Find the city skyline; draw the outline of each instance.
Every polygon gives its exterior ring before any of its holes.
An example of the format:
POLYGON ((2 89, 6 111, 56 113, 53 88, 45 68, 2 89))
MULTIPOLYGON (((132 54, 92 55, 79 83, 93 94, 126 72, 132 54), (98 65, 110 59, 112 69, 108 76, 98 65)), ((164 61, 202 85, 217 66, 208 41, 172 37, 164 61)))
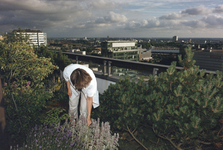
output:
POLYGON ((23 29, 39 29, 47 33, 47 37, 131 37, 163 37, 170 38, 176 35, 179 37, 201 38, 199 37, 210 38, 223 38, 223 6, 220 0, 162 0, 158 1, 152 0, 96 0, 45 0, 1 0, 0 11, 0 32, 9 32, 17 28, 18 26, 23 29))

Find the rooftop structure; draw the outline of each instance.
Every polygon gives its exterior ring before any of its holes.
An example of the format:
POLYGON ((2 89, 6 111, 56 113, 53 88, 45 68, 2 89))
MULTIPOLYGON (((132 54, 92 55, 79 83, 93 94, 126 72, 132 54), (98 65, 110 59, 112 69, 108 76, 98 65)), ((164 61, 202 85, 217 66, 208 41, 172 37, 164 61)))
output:
POLYGON ((156 47, 152 46, 150 50, 151 50, 152 53, 180 53, 180 49, 175 47, 156 47))

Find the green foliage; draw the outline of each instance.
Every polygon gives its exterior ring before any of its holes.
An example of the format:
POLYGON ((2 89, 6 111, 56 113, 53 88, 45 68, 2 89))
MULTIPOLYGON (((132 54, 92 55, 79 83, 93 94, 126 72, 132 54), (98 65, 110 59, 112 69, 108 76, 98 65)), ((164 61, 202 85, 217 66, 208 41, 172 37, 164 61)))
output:
POLYGON ((35 53, 40 57, 52 58, 51 59, 51 61, 54 65, 55 64, 60 68, 58 69, 63 70, 67 65, 71 64, 72 60, 68 58, 68 56, 67 55, 63 55, 62 52, 62 51, 57 52, 55 51, 49 51, 47 46, 42 45, 37 49, 36 48, 35 53))
POLYGON ((108 89, 103 94, 100 98, 101 104, 103 107, 98 108, 101 113, 99 117, 104 120, 112 122, 112 126, 118 127, 116 128, 120 129, 124 129, 128 126, 133 129, 139 126, 141 122, 137 120, 142 120, 144 116, 142 111, 144 106, 143 102, 143 98, 141 93, 144 89, 142 81, 140 81, 138 85, 134 82, 130 82, 129 78, 127 77, 126 79, 122 79, 114 85, 111 84, 108 89), (140 118, 138 119, 133 121, 133 118, 140 118))
POLYGON ((193 67, 196 61, 192 59, 194 58, 193 57, 194 53, 191 53, 191 47, 190 49, 189 47, 185 49, 186 54, 184 59, 182 61, 182 55, 178 55, 179 63, 180 65, 188 69, 189 68, 193 67))
POLYGON ((52 97, 53 91, 50 89, 44 89, 44 79, 56 69, 59 68, 51 63, 50 58, 40 57, 34 53, 34 49, 25 42, 23 40, 19 41, 7 40, 7 42, 0 42, 0 57, 1 75, 5 84, 3 88, 5 103, 6 107, 7 125, 8 132, 10 133, 12 138, 15 138, 16 136, 24 134, 25 131, 34 125, 40 122, 41 111, 45 108, 46 101, 52 97))
POLYGON ((23 42, 28 44, 29 42, 29 37, 25 32, 24 34, 24 30, 22 30, 19 26, 18 28, 18 32, 16 31, 11 32, 7 34, 3 34, 4 38, 5 37, 3 41, 4 43, 8 43, 21 42, 19 43, 23 42))
POLYGON ((205 75, 205 70, 199 70, 199 67, 195 66, 192 58, 193 54, 190 49, 186 49, 186 57, 179 62, 184 66, 184 69, 180 71, 176 71, 176 62, 173 62, 166 72, 161 73, 156 77, 150 76, 150 77, 147 83, 141 80, 137 83, 131 82, 127 79, 121 80, 114 85, 110 85, 100 98, 101 107, 98 110, 98 114, 102 119, 111 121, 112 127, 125 131, 128 126, 131 131, 139 129, 142 124, 148 128, 151 127, 156 135, 161 138, 168 141, 177 149, 192 147, 201 148, 205 144, 212 144, 218 142, 222 142, 220 131, 222 126, 219 121, 223 114, 223 100, 222 96, 223 90, 223 75, 221 71, 216 71, 216 75, 211 74, 205 75))
POLYGON ((65 109, 55 108, 53 108, 46 113, 47 115, 43 118, 41 122, 47 124, 45 125, 49 125, 53 124, 53 125, 57 124, 66 119, 69 118, 69 115, 67 114, 65 109))

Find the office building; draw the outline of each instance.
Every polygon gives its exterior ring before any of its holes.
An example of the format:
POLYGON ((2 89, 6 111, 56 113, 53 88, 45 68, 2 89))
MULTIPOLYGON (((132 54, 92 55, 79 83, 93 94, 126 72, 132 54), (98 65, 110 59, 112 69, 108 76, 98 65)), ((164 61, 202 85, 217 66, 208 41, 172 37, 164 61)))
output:
MULTIPOLYGON (((29 40, 30 44, 32 44, 38 48, 41 44, 45 45, 46 47, 47 43, 47 34, 41 31, 42 30, 30 29, 24 29, 26 30, 22 30, 22 34, 29 36, 29 40)), ((12 32, 16 32, 18 35, 20 32, 20 30, 15 30, 12 32)))
POLYGON ((199 69, 204 69, 214 71, 218 70, 223 71, 222 69, 223 67, 223 50, 209 49, 211 50, 204 50, 198 51, 194 51, 194 55, 193 59, 196 61, 195 65, 197 65, 201 68, 199 69))
POLYGON ((105 41, 101 43, 101 52, 103 57, 107 57, 111 58, 127 60, 139 61, 139 52, 144 50, 137 46, 135 41, 105 41))

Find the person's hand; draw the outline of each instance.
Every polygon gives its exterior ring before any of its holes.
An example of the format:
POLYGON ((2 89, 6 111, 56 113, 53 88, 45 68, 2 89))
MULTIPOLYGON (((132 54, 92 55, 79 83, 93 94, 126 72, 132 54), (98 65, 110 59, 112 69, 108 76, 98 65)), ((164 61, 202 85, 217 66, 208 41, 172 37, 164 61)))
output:
POLYGON ((69 95, 70 98, 72 95, 72 91, 70 90, 69 89, 67 94, 69 95))
POLYGON ((89 117, 87 117, 87 123, 89 127, 92 123, 91 118, 89 117))

